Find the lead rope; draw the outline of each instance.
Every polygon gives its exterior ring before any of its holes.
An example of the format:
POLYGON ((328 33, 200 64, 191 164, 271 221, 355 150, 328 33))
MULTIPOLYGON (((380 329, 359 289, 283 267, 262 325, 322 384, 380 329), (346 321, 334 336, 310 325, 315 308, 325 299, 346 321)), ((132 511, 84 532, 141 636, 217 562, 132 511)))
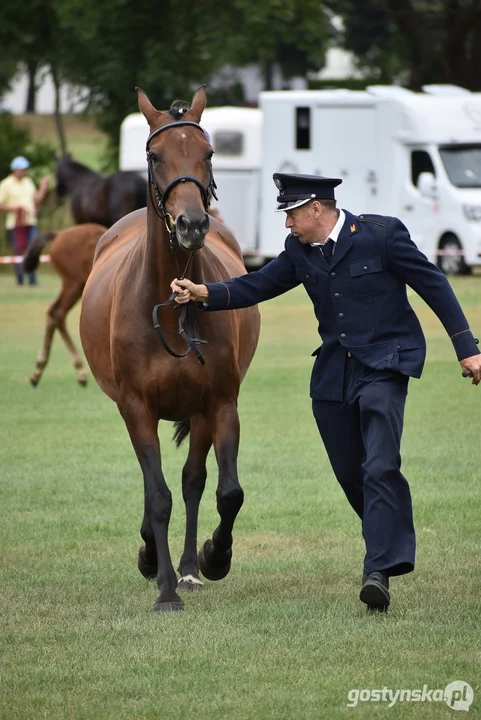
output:
MULTIPOLYGON (((179 319, 179 334, 187 344, 187 349, 182 353, 177 353, 170 348, 165 339, 160 328, 158 317, 158 308, 171 305, 175 300, 177 293, 173 291, 166 302, 157 304, 153 309, 152 317, 153 319, 153 326, 165 350, 172 356, 178 358, 184 357, 192 350, 201 365, 205 365, 205 361, 200 351, 196 346, 200 344, 207 344, 207 340, 203 340, 194 336, 198 335, 198 325, 195 315, 189 312, 189 307, 194 305, 193 301, 183 305, 179 319), (184 329, 184 321, 191 325, 192 338, 184 329)), ((192 259, 194 253, 191 253, 188 260, 185 268, 180 279, 184 279, 192 259)), ((177 259, 174 251, 174 256, 178 273, 179 269, 177 259)))

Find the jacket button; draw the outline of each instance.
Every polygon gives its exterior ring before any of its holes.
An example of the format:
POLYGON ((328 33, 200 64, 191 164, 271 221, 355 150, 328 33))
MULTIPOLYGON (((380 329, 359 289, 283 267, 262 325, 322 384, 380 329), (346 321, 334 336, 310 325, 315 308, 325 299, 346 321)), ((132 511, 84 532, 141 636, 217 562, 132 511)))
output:
POLYGON ((344 316, 344 315, 342 312, 338 314, 339 319, 340 318, 343 318, 344 316))
POLYGON ((350 358, 352 357, 352 355, 350 351, 347 352, 347 357, 350 358))
POLYGON ((398 350, 402 348, 401 347, 400 345, 397 345, 397 348, 398 350))
POLYGON ((341 339, 345 339, 346 338, 346 334, 345 333, 341 333, 340 336, 341 339))
POLYGON ((341 294, 337 292, 335 293, 334 294, 334 298, 336 298, 340 297, 341 294))
POLYGON ((330 273, 331 277, 336 277, 336 273, 334 272, 332 272, 330 273))
POLYGON ((310 275, 309 277, 309 274, 307 274, 305 275, 306 279, 309 279, 310 275))
POLYGON ((363 268, 364 271, 367 271, 368 269, 367 265, 366 267, 365 265, 363 268))

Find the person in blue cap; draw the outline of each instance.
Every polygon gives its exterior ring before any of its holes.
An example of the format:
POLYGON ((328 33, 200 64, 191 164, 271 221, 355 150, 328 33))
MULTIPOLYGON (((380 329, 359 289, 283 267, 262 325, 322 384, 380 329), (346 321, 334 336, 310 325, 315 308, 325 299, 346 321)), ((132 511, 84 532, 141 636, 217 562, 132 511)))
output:
POLYGON ((314 417, 335 474, 349 502, 361 520, 366 549, 360 598, 370 609, 386 611, 390 603, 389 578, 413 571, 415 560, 415 534, 409 485, 401 470, 400 446, 409 377, 420 378, 426 355, 425 339, 418 319, 407 298, 407 285, 414 289, 436 313, 450 337, 462 370, 471 374, 474 386, 481 382, 481 354, 467 320, 445 275, 420 252, 403 223, 398 218, 378 215, 356 215, 336 207, 335 190, 341 179, 279 173, 273 176, 279 192, 277 210, 286 212, 286 226, 290 231, 282 253, 259 271, 220 283, 195 284, 188 280, 174 280, 172 286, 179 304, 193 300, 209 311, 246 307, 276 297, 302 283, 312 301, 322 343, 316 351, 310 386, 314 417))
MULTIPOLYGON (((38 210, 48 191, 49 185, 48 177, 42 178, 38 191, 30 177, 28 177, 29 162, 24 156, 16 156, 10 164, 11 174, 0 183, 0 211, 6 212, 6 219, 5 224, 7 232, 13 251, 14 256, 21 256, 35 237, 37 232, 37 216, 38 210)), ((14 268, 17 284, 23 285, 23 274, 22 263, 14 263, 14 268)), ((28 274, 29 285, 36 285, 36 274, 33 272, 28 274)))

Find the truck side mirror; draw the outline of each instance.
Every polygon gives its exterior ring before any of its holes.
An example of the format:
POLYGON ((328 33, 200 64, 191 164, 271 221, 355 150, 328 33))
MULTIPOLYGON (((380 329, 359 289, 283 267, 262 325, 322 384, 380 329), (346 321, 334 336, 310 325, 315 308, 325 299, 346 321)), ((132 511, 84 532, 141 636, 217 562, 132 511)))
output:
POLYGON ((429 172, 421 172, 418 178, 417 183, 417 187, 419 191, 422 195, 427 197, 434 198, 437 196, 437 188, 436 179, 433 173, 429 172))

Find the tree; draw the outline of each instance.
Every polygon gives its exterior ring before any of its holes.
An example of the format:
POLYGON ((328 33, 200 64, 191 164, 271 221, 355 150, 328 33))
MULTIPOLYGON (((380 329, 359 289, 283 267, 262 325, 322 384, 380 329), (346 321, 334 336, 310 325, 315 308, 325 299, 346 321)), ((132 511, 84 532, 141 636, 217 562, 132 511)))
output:
POLYGON ((22 63, 28 74, 29 81, 26 102, 26 112, 35 113, 36 80, 37 72, 45 56, 50 50, 55 32, 55 17, 54 0, 26 0, 21 3, 9 2, 2 5, 0 12, 0 46, 2 50, 2 55, 10 59, 12 67, 16 70, 18 64, 22 63))
POLYGON ((355 54, 361 67, 378 72, 381 82, 391 82, 406 73, 408 86, 416 91, 427 83, 453 83, 473 90, 481 90, 481 0, 365 0, 362 5, 356 0, 326 0, 326 5, 343 17, 344 29, 341 39, 343 46, 355 54))
MULTIPOLYGON (((136 85, 146 89, 156 107, 167 108, 176 97, 190 100, 194 87, 208 81, 224 65, 260 62, 269 88, 273 65, 280 64, 286 77, 322 66, 329 27, 319 0, 236 0, 226 4, 223 0, 196 0, 196 4, 174 0, 146 0, 140 4, 133 0, 47 0, 26 0, 18 9, 11 3, 0 7, 0 38, 4 52, 27 64, 31 61, 50 68, 57 91, 65 81, 86 88, 88 110, 96 114, 102 128, 109 134, 112 157, 117 157, 120 124, 126 115, 137 110, 136 85)), ((59 132, 62 144, 61 126, 59 132)))
POLYGON ((321 2, 317 0, 258 0, 255 4, 248 0, 234 0, 231 4, 233 26, 237 30, 229 39, 230 60, 233 64, 244 65, 250 63, 258 63, 263 73, 265 89, 270 90, 273 86, 273 67, 279 65, 285 78, 306 74, 308 70, 318 70, 324 65, 325 53, 329 35, 329 23, 321 2))

